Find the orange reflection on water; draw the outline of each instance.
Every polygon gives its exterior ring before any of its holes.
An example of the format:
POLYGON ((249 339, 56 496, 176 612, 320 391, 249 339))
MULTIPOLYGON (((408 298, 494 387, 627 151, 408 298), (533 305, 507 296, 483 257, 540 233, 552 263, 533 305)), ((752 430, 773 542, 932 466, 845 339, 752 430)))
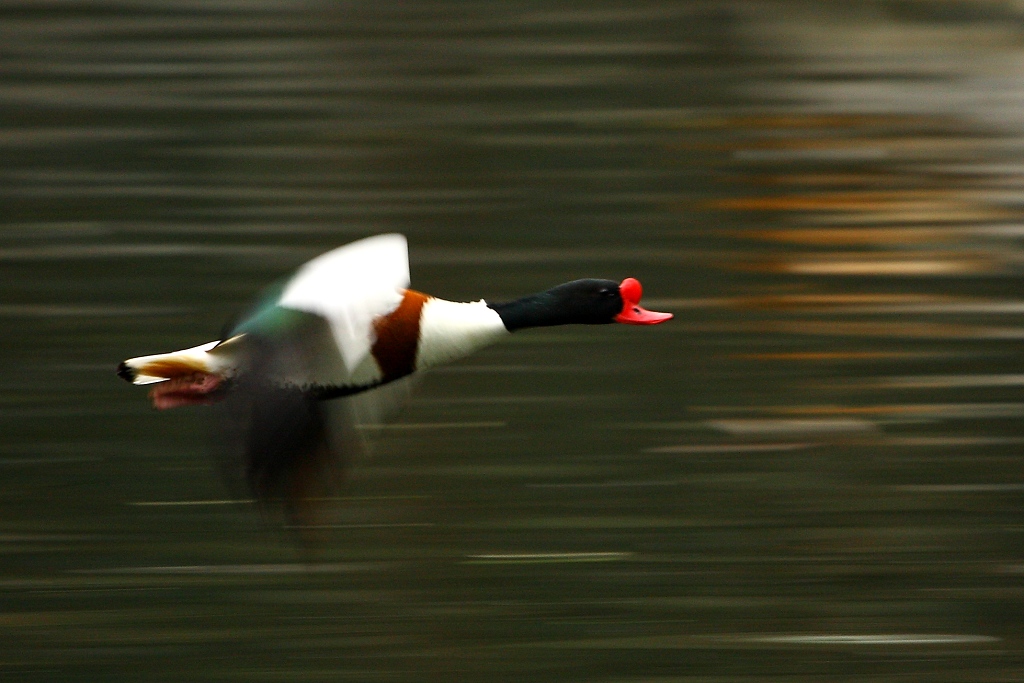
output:
POLYGON ((928 244, 961 240, 965 234, 962 228, 936 227, 889 227, 887 228, 839 228, 752 230, 740 233, 741 237, 768 242, 827 246, 907 245, 928 244))
POLYGON ((858 254, 830 253, 821 256, 797 258, 790 260, 768 260, 762 264, 762 269, 807 275, 872 276, 898 276, 909 277, 932 276, 955 276, 993 274, 1003 271, 1005 267, 994 258, 980 255, 968 255, 961 257, 950 255, 936 258, 923 255, 917 258, 909 258, 903 253, 864 253, 858 254))
POLYGON ((947 190, 899 190, 895 191, 851 191, 794 195, 728 198, 709 201, 707 207, 716 209, 746 211, 842 211, 846 212, 887 210, 914 211, 956 210, 978 202, 963 193, 947 190))

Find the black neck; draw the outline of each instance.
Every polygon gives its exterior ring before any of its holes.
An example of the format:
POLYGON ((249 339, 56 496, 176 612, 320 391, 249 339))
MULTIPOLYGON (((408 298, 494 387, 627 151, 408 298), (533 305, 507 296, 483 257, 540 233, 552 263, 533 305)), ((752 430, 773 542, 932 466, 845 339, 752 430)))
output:
POLYGON ((503 303, 488 303, 489 307, 497 312, 507 330, 512 332, 520 329, 571 324, 604 324, 613 322, 613 317, 621 310, 622 302, 616 282, 603 280, 576 280, 540 293, 503 303))
POLYGON ((497 312, 507 330, 511 332, 526 328, 567 324, 562 313, 558 309, 556 304, 546 292, 527 296, 510 302, 491 304, 487 305, 497 312))

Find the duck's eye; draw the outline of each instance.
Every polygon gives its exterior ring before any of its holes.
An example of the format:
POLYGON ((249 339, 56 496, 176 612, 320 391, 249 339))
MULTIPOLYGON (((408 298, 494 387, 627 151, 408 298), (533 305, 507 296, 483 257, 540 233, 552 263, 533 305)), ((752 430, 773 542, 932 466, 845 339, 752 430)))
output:
POLYGON ((610 289, 606 288, 601 288, 598 292, 600 296, 605 297, 612 295, 612 291, 610 289))

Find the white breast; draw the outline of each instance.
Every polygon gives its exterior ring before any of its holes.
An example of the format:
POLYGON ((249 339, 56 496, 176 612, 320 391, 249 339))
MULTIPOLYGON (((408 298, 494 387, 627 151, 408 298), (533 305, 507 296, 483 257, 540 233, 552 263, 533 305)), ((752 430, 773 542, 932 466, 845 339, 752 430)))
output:
POLYGON ((470 303, 457 303, 431 297, 425 304, 422 310, 420 322, 420 338, 416 361, 416 370, 422 370, 454 361, 496 341, 509 334, 497 313, 482 300, 470 303))

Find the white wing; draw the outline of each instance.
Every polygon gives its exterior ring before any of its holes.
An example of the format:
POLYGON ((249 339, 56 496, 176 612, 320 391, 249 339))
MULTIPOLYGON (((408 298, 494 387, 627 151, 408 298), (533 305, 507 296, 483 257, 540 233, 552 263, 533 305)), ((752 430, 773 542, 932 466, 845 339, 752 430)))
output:
POLYGON ((327 320, 333 337, 349 374, 368 356, 372 343, 372 324, 375 318, 393 311, 401 302, 404 290, 409 286, 410 279, 407 240, 401 234, 386 234, 360 240, 326 253, 304 264, 287 284, 278 302, 279 306, 320 315, 327 320))

